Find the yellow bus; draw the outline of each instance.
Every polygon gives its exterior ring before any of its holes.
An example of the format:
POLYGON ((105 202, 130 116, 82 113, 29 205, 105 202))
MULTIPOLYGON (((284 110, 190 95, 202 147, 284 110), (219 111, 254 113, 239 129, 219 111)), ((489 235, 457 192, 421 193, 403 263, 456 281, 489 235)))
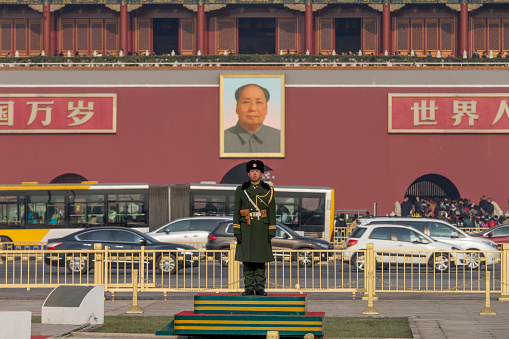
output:
MULTIPOLYGON (((138 184, 106 184, 88 181, 79 183, 55 184, 23 183, 19 185, 0 185, 0 242, 33 243, 44 242, 50 238, 61 237, 83 228, 110 225, 133 227, 143 232, 155 229, 177 218, 200 215, 232 216, 234 194, 236 185, 220 184, 151 185, 142 183, 138 184)), ((300 233, 331 241, 334 219, 334 192, 331 188, 317 187, 275 186, 278 221, 283 223, 300 233)))

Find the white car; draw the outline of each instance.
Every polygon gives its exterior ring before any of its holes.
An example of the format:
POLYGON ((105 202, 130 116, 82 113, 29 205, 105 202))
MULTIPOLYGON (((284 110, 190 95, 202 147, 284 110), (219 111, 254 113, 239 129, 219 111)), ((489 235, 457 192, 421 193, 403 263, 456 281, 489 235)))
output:
POLYGON ((494 263, 494 258, 500 258, 500 252, 495 253, 492 251, 498 251, 497 244, 491 240, 471 236, 459 228, 444 221, 436 219, 422 218, 411 218, 407 217, 401 218, 397 217, 375 217, 362 219, 360 225, 364 226, 368 225, 395 224, 408 226, 413 228, 438 241, 445 242, 469 251, 481 251, 485 253, 472 253, 472 258, 467 260, 465 264, 468 268, 475 269, 483 265, 484 261, 478 256, 485 257, 487 266, 494 263))
POLYGON ((196 217, 190 217, 177 219, 153 231, 147 232, 146 234, 159 241, 164 242, 193 244, 194 248, 200 245, 195 243, 203 243, 203 248, 208 240, 209 233, 216 228, 219 222, 229 220, 232 218, 227 216, 222 217, 210 216, 198 216, 196 217))
MULTIPOLYGON (((464 265, 463 255, 454 251, 461 251, 461 248, 435 240, 416 230, 406 226, 392 224, 381 225, 358 226, 347 240, 346 250, 365 250, 368 243, 373 243, 377 262, 386 265, 397 263, 400 264, 427 264, 438 272, 446 272, 450 267, 453 257, 456 265, 464 265)), ((357 266, 357 270, 364 270, 364 262, 363 258, 357 258, 357 253, 352 253, 350 260, 351 264, 357 266)))

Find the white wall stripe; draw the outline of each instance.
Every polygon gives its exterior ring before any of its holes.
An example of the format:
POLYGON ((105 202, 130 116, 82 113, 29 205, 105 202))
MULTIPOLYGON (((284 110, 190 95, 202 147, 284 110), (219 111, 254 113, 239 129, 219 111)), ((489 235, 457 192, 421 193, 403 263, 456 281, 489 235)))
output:
MULTIPOLYGON (((396 88, 400 87, 407 88, 504 88, 509 87, 509 84, 502 84, 498 85, 494 84, 484 85, 460 85, 456 84, 444 85, 420 84, 336 84, 288 84, 284 87, 291 88, 353 88, 376 88, 380 87, 385 88, 396 88)), ((94 85, 72 84, 57 84, 53 85, 47 84, 23 84, 25 85, 0 84, 0 88, 66 88, 70 87, 81 88, 140 88, 138 87, 147 88, 180 88, 184 87, 189 88, 197 87, 202 88, 218 88, 219 84, 209 84, 205 85, 201 84, 165 84, 161 85, 147 84, 132 84, 128 85, 122 84, 108 84, 94 85)))

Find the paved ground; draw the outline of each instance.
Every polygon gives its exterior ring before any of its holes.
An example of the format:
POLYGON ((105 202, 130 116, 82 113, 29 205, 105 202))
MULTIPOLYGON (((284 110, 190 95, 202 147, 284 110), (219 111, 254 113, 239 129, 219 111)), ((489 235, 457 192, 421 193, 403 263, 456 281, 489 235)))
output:
MULTIPOLYGON (((380 313, 379 317, 409 317, 414 338, 433 339, 448 338, 452 339, 479 338, 497 338, 504 339, 509 337, 509 302, 500 302, 495 300, 498 295, 493 295, 491 299, 491 306, 497 314, 492 316, 479 315, 485 304, 484 295, 472 294, 447 294, 381 293, 379 301, 375 301, 374 306, 380 313)), ((356 300, 352 300, 352 295, 347 293, 309 293, 307 300, 307 311, 323 311, 327 317, 343 317, 360 316, 368 302, 360 300, 358 294, 356 300)), ((181 311, 193 309, 192 293, 170 294, 167 301, 161 300, 162 296, 152 294, 140 295, 139 305, 144 312, 144 316, 167 315, 172 315, 181 311)), ((31 311, 33 315, 40 315, 45 291, 35 291, 25 292, 17 297, 8 290, 2 289, 0 293, 0 311, 31 311)), ((32 334, 45 336, 78 338, 106 337, 106 334, 71 332, 79 326, 65 325, 32 324, 32 334)), ((115 300, 105 300, 105 315, 126 315, 125 311, 133 304, 128 295, 117 295, 115 300)), ((155 335, 107 335, 108 339, 143 338, 155 338, 155 335)), ((157 338, 177 338, 169 336, 157 336, 157 338)))

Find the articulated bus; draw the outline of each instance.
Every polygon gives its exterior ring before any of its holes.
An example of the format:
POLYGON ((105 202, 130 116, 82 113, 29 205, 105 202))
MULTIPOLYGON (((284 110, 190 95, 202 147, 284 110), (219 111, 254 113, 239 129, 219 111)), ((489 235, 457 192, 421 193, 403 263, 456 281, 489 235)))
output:
MULTIPOLYGON (((50 238, 61 237, 87 227, 115 225, 135 228, 143 232, 155 229, 177 218, 202 215, 231 216, 233 212, 235 185, 219 184, 152 185, 148 184, 105 184, 94 182, 83 182, 75 184, 52 184, 24 183, 20 185, 0 185, 0 242, 33 243, 45 242, 50 238)), ((334 212, 334 189, 319 187, 275 186, 276 195, 277 221, 285 224, 300 233, 330 241, 333 234, 334 212)))

